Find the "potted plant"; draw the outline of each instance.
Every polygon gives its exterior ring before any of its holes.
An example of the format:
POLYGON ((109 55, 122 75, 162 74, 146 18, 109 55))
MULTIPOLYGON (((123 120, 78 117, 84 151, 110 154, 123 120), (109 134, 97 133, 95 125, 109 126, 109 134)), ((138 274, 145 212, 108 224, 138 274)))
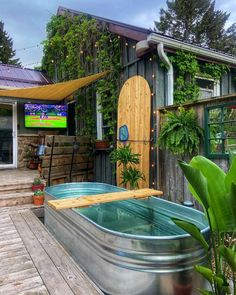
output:
POLYGON ((122 184, 126 189, 129 184, 130 189, 134 189, 138 188, 138 184, 139 180, 144 180, 144 174, 138 170, 136 166, 134 165, 139 164, 139 158, 140 154, 136 154, 132 152, 130 145, 130 144, 126 145, 123 145, 119 147, 115 150, 111 152, 110 157, 112 162, 114 163, 118 163, 118 166, 122 165, 121 177, 122 181, 120 184, 122 184))
POLYGON ((109 141, 104 139, 105 140, 96 140, 95 143, 95 149, 108 149, 110 145, 109 141))
POLYGON ((202 156, 197 156, 192 159, 189 165, 181 160, 179 163, 182 170, 189 183, 189 188, 193 196, 202 206, 209 224, 210 230, 210 242, 207 241, 202 233, 194 224, 178 219, 172 219, 175 223, 199 241, 199 242, 205 250, 208 261, 208 266, 196 265, 195 269, 208 281, 211 286, 211 291, 199 289, 200 294, 218 295, 225 294, 236 294, 236 282, 235 278, 236 268, 236 248, 235 244, 236 228, 236 208, 235 204, 236 196, 236 157, 231 158, 231 165, 227 174, 214 163, 202 156), (230 277, 232 283, 230 291, 230 277))
POLYGON ((34 205, 41 206, 39 205, 43 205, 44 201, 44 191, 40 190, 36 190, 34 193, 33 197, 33 201, 34 205))
POLYGON ((41 178, 38 177, 34 178, 34 179, 32 187, 32 191, 36 191, 39 190, 43 191, 44 189, 44 184, 41 178))
POLYGON ((203 130, 199 125, 197 115, 193 109, 185 110, 184 107, 179 107, 177 112, 166 111, 164 118, 165 120, 162 126, 159 136, 158 143, 160 148, 169 150, 172 154, 177 155, 193 155, 198 151, 200 142, 203 136, 203 130))

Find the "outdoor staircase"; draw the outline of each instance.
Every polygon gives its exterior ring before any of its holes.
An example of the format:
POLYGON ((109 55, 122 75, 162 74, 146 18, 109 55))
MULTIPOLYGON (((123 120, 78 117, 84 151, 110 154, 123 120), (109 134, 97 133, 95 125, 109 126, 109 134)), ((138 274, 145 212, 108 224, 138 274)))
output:
POLYGON ((24 182, 20 182, 20 183, 16 181, 14 184, 14 182, 8 183, 0 183, 0 207, 5 207, 19 205, 28 204, 32 203, 32 198, 33 194, 32 189, 32 181, 31 179, 28 181, 24 182))
POLYGON ((39 175, 37 170, 23 169, 0 169, 0 207, 6 207, 11 206, 28 204, 32 203, 32 198, 33 194, 32 189, 32 184, 35 178, 39 175))

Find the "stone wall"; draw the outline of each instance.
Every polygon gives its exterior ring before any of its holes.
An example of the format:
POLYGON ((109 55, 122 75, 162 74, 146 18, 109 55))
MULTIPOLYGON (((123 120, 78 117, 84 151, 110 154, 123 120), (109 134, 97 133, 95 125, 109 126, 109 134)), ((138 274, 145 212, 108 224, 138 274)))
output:
POLYGON ((22 168, 27 167, 28 161, 29 163, 30 156, 33 156, 36 151, 37 150, 32 148, 28 145, 31 144, 39 145, 39 136, 36 134, 21 134, 19 135, 18 136, 18 168, 22 168))

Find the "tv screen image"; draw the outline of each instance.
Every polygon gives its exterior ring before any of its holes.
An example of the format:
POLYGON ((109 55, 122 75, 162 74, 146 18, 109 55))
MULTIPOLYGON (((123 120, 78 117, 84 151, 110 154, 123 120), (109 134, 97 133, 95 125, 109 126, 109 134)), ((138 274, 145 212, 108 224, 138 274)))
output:
POLYGON ((25 111, 25 127, 38 128, 66 128, 67 126, 67 106, 65 105, 43 104, 26 104, 24 105, 25 111))

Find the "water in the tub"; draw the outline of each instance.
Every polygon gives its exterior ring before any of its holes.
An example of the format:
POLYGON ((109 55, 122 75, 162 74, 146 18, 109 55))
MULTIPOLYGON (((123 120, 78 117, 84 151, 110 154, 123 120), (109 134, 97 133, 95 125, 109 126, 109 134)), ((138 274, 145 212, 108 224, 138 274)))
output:
POLYGON ((153 204, 148 200, 133 200, 131 201, 119 201, 110 203, 102 204, 88 208, 75 209, 93 221, 97 224, 103 227, 111 230, 129 234, 149 236, 160 236, 175 235, 184 234, 185 232, 175 225, 171 219, 171 217, 180 217, 177 211, 176 215, 170 210, 163 208, 161 210, 152 206, 153 204))

